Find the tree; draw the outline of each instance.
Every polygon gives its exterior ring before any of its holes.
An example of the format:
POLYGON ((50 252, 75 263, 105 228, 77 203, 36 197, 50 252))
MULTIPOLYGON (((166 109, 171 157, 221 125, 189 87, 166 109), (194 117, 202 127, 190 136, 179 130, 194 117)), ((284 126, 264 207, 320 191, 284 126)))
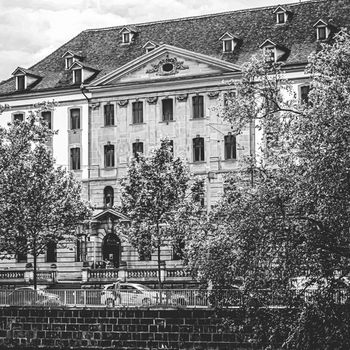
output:
POLYGON ((340 293, 349 293, 348 277, 350 272, 350 109, 350 41, 348 35, 340 32, 332 43, 322 45, 320 51, 310 56, 306 72, 310 77, 310 94, 302 100, 297 100, 292 86, 283 76, 282 66, 277 63, 268 63, 258 57, 246 65, 241 83, 235 84, 238 92, 237 97, 231 99, 222 114, 225 119, 231 122, 236 133, 251 122, 264 133, 265 142, 254 164, 256 174, 254 184, 247 181, 247 171, 252 167, 244 168, 240 174, 232 174, 229 179, 224 197, 210 217, 210 241, 197 243, 203 251, 209 252, 206 262, 196 267, 203 279, 212 280, 217 288, 230 287, 235 276, 243 276, 246 301, 253 296, 264 304, 271 295, 261 293, 262 289, 273 291, 284 305, 292 307, 293 312, 286 312, 271 318, 262 327, 266 332, 256 331, 257 339, 262 334, 268 335, 264 339, 272 349, 277 338, 280 346, 291 349, 302 348, 345 349, 350 347, 348 317, 341 322, 344 312, 339 305, 345 298, 338 298, 340 293), (303 289, 313 288, 313 302, 295 296, 292 282, 302 277, 305 282, 303 289))
MULTIPOLYGON (((15 121, 6 128, 0 128, 0 187, 1 191, 0 202, 0 210, 2 214, 0 218, 0 249, 5 256, 11 256, 21 254, 29 254, 33 256, 34 279, 34 287, 37 287, 37 257, 46 252, 48 244, 56 244, 60 242, 67 241, 74 236, 75 229, 89 214, 89 210, 86 204, 81 200, 81 186, 72 173, 60 167, 56 167, 52 154, 46 144, 54 134, 49 128, 41 117, 41 109, 30 113, 25 121, 15 121)), ((53 104, 48 103, 42 108, 47 109, 53 108, 53 104)))
POLYGON ((174 158, 171 147, 170 142, 162 139, 160 147, 154 149, 148 158, 140 153, 131 163, 128 170, 128 174, 125 180, 122 184, 122 195, 121 199, 122 207, 122 211, 130 218, 130 227, 127 228, 126 234, 131 244, 138 249, 140 255, 147 258, 155 249, 157 252, 159 286, 161 289, 162 284, 161 277, 161 247, 165 244, 173 244, 178 238, 173 236, 171 229, 177 206, 184 200, 188 186, 189 176, 188 169, 179 158, 174 158))

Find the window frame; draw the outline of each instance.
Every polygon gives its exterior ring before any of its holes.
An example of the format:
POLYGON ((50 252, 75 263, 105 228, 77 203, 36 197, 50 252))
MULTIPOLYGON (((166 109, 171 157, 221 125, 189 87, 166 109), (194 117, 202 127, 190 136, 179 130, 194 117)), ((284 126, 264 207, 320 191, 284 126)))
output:
POLYGON ((25 75, 23 74, 16 76, 16 90, 18 91, 22 91, 26 90, 27 86, 27 80, 25 75))
POLYGON ((193 163, 205 162, 205 144, 204 137, 196 136, 198 137, 196 137, 192 139, 193 157, 193 163))
POLYGON ((103 191, 103 195, 104 205, 105 208, 112 208, 114 204, 114 191, 113 187, 109 186, 106 186, 103 191), (107 203, 107 198, 110 198, 109 203, 107 203))
POLYGON ((135 101, 133 102, 132 103, 132 124, 141 124, 144 122, 143 119, 143 101, 135 101))
POLYGON ((144 143, 140 141, 136 141, 132 143, 132 152, 133 158, 138 159, 138 153, 142 153, 143 155, 144 151, 144 143), (139 148, 143 149, 140 152, 139 148), (141 144, 141 148, 140 146, 141 144), (136 149, 137 148, 139 149, 136 149))
POLYGON ((223 53, 229 53, 234 51, 234 44, 233 39, 224 39, 222 40, 223 44, 223 53), (228 45, 229 47, 226 46, 228 45))
POLYGON ((81 68, 77 69, 73 69, 72 72, 73 70, 73 83, 76 84, 82 84, 84 82, 83 75, 83 69, 81 68), (78 74, 79 79, 77 79, 77 75, 79 71, 79 76, 78 74))
POLYGON ((79 147, 71 147, 70 150, 70 170, 76 171, 81 170, 81 148, 79 147), (75 159, 73 158, 76 157, 75 159), (74 154, 75 153, 77 154, 74 154))
POLYGON ((328 30, 326 25, 321 25, 316 27, 317 33, 317 40, 320 41, 326 40, 328 37, 328 30), (322 33, 325 35, 320 35, 322 33))
POLYGON ((109 126, 115 126, 115 105, 112 103, 109 103, 105 104, 103 109, 104 117, 104 126, 108 127, 109 126), (107 109, 109 109, 109 110, 107 114, 107 109))
POLYGON ((276 13, 276 23, 280 25, 283 24, 285 24, 287 20, 287 17, 286 12, 282 11, 280 11, 276 13), (283 21, 280 21, 282 17, 283 17, 283 21))
POLYGON ((50 241, 47 243, 46 252, 46 262, 49 263, 56 263, 57 261, 57 242, 50 241))
POLYGON ((172 98, 164 98, 166 99, 162 99, 162 120, 163 122, 167 122, 174 121, 174 99, 172 98), (170 105, 171 107, 171 114, 167 114, 169 115, 169 118, 165 116, 167 116, 165 113, 165 109, 167 109, 170 105), (165 108, 166 104, 169 104, 169 106, 165 108))
POLYGON ((126 31, 122 32, 122 43, 127 44, 129 44, 131 41, 131 33, 129 31, 126 31))
POLYGON ((298 87, 299 93, 299 99, 301 104, 304 105, 308 105, 309 103, 309 94, 311 90, 311 88, 309 84, 303 84, 298 87), (302 90, 306 88, 307 90, 306 98, 303 98, 303 95, 305 96, 305 93, 304 95, 302 90))
POLYGON ((48 127, 51 131, 53 129, 52 124, 52 119, 53 121, 52 115, 52 111, 48 110, 44 111, 42 111, 41 114, 42 119, 47 122, 48 127), (49 121, 46 120, 44 114, 47 114, 48 113, 50 114, 50 118, 49 121))
POLYGON ((205 118, 204 107, 204 96, 202 95, 197 95, 192 97, 192 118, 195 119, 203 119, 205 118), (196 103, 196 100, 200 100, 198 101, 196 103))
POLYGON ((233 134, 229 133, 228 134, 224 136, 224 159, 227 160, 237 160, 237 140, 236 135, 231 135, 233 134), (228 142, 228 139, 233 140, 233 142, 228 142))
POLYGON ((23 122, 25 119, 25 113, 23 112, 16 112, 12 113, 12 122, 15 122, 17 120, 21 122, 23 122), (19 116, 17 115, 22 115, 22 119, 21 120, 16 118, 16 116, 19 116))
POLYGON ((70 130, 81 130, 81 108, 79 107, 73 107, 69 109, 69 126, 70 130), (73 123, 72 115, 72 111, 76 111, 77 110, 79 111, 79 115, 77 119, 79 121, 73 123), (74 128, 72 127, 75 126, 74 128), (76 124, 78 125, 75 125, 76 124), (77 126, 79 127, 76 127, 77 126))
POLYGON ((114 168, 115 166, 115 146, 112 144, 106 144, 108 145, 104 145, 104 167, 107 168, 114 168))

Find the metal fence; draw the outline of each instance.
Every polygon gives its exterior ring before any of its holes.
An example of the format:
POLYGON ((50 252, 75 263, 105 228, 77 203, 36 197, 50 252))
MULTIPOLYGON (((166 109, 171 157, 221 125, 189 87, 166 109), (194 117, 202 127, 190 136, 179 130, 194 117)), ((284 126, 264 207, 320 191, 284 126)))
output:
MULTIPOLYGON (((94 307, 126 307, 130 306, 165 307, 186 307, 195 308, 218 307, 239 307, 248 303, 252 305, 275 307, 283 307, 286 303, 285 297, 279 296, 271 290, 261 290, 253 295, 245 295, 241 290, 229 290, 213 291, 194 289, 171 289, 155 290, 151 289, 134 291, 106 289, 73 289, 63 290, 61 289, 35 290, 30 287, 24 287, 13 290, 0 290, 0 305, 5 306, 31 306, 94 307)), ((315 302, 316 291, 309 290, 304 292, 296 291, 292 293, 294 298, 300 298, 306 302, 315 302)), ((348 290, 338 290, 331 296, 335 303, 342 304, 350 301, 348 290)))

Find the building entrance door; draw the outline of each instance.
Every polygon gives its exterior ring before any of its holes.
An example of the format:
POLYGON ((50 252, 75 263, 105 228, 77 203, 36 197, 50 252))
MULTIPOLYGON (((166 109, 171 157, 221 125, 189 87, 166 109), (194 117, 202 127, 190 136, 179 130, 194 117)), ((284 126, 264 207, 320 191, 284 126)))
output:
POLYGON ((117 268, 119 267, 120 255, 120 240, 118 236, 112 233, 108 233, 105 237, 103 241, 102 250, 103 260, 105 261, 109 261, 112 265, 113 267, 117 268))

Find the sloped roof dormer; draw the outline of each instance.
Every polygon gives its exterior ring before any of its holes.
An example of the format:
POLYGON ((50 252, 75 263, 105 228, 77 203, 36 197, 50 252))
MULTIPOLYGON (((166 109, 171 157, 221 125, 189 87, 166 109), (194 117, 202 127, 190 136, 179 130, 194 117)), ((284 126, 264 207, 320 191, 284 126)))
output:
POLYGON ((316 33, 317 39, 318 41, 327 40, 335 27, 327 22, 321 19, 320 19, 312 26, 316 29, 316 33))
POLYGON ((11 74, 15 77, 16 81, 16 90, 18 91, 22 91, 28 89, 29 89, 39 82, 42 78, 41 76, 34 72, 30 70, 21 67, 17 67, 15 71, 11 74))
POLYGON ((130 44, 133 42, 135 34, 138 32, 137 28, 134 26, 126 26, 122 28, 119 33, 121 34, 122 44, 130 44))
POLYGON ((276 24, 284 24, 287 22, 288 18, 290 15, 290 11, 289 11, 285 8, 281 6, 278 6, 273 12, 276 16, 276 24))
POLYGON ((81 84, 88 81, 89 79, 94 77, 97 72, 99 72, 100 71, 83 63, 79 61, 74 61, 72 65, 71 65, 69 69, 73 72, 73 84, 81 84))
POLYGON ((65 69, 68 70, 73 63, 73 62, 79 60, 77 61, 81 61, 83 60, 83 56, 82 55, 70 50, 67 50, 62 56, 65 60, 65 69))
POLYGON ((284 47, 280 45, 275 44, 274 42, 269 39, 267 39, 259 46, 263 51, 264 56, 266 62, 275 62, 284 60, 286 55, 289 53, 289 50, 284 47))
POLYGON ((154 41, 147 41, 145 45, 144 44, 142 48, 145 49, 146 53, 147 53, 153 50, 159 46, 159 44, 154 41))
POLYGON ((222 41, 223 52, 233 52, 238 43, 240 39, 235 35, 229 32, 226 32, 218 39, 222 41))

